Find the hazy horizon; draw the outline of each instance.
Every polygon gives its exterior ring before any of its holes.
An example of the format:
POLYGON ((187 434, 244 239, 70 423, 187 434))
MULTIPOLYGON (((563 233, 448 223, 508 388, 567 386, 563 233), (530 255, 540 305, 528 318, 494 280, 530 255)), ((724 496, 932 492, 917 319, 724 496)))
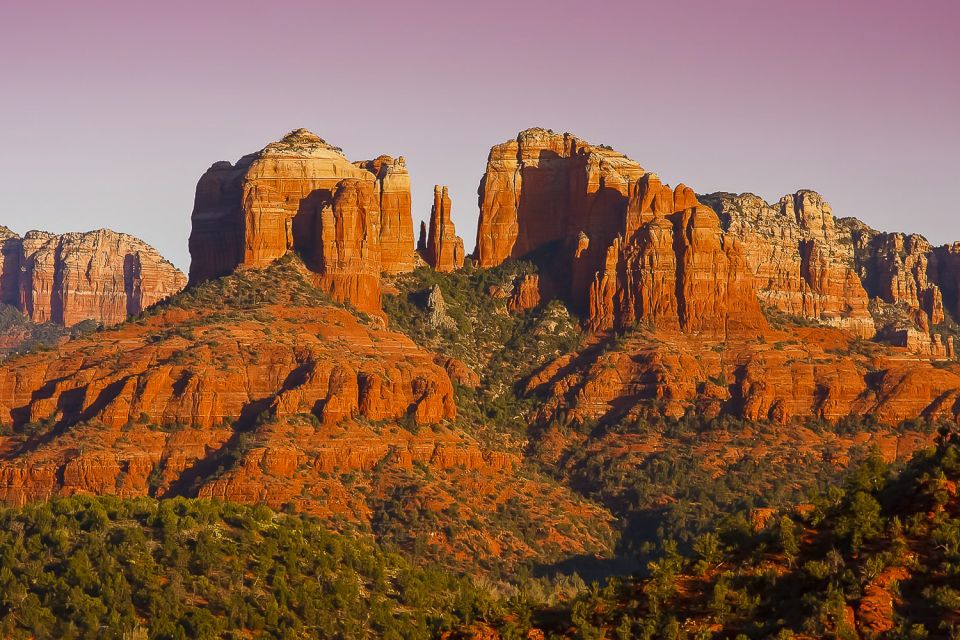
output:
POLYGON ((0 103, 5 149, 0 165, 0 187, 6 195, 0 223, 21 234, 31 228, 61 233, 107 227, 143 238, 185 271, 190 264, 186 245, 197 178, 216 160, 235 160, 302 126, 342 148, 351 161, 402 154, 411 173, 415 222, 428 217, 434 184, 449 185, 456 228, 472 251, 478 210, 476 191, 490 148, 532 125, 570 132, 594 144, 609 144, 673 184, 682 181, 699 192, 750 191, 770 200, 806 187, 824 194, 838 216, 856 216, 879 230, 921 233, 937 244, 960 239, 960 219, 950 208, 960 142, 960 79, 948 71, 960 52, 952 31, 960 15, 959 3, 936 0, 908 5, 892 2, 810 2, 800 5, 756 1, 647 3, 495 2, 475 6, 422 2, 327 6, 320 2, 163 4, 37 2, 6 8, 0 31, 6 97, 0 103))

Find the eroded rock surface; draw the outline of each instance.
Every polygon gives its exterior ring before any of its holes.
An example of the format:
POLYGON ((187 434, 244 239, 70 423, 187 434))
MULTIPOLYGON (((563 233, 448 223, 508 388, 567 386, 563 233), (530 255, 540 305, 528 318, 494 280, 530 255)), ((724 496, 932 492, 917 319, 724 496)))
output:
POLYGON ((752 286, 764 304, 791 314, 814 319, 825 324, 846 329, 862 337, 872 337, 875 332, 874 321, 868 309, 869 298, 856 271, 854 248, 849 229, 835 220, 831 208, 818 193, 810 191, 799 191, 781 199, 772 205, 752 194, 737 195, 722 193, 708 195, 705 199, 722 217, 727 235, 736 238, 742 248, 744 259, 753 280, 752 286))
POLYGON ((186 277, 154 249, 137 238, 105 229, 89 232, 58 235, 40 231, 30 231, 22 238, 0 226, 0 246, 2 250, 2 264, 0 268, 0 301, 16 307, 35 323, 51 322, 69 327, 88 319, 107 325, 117 324, 181 290, 186 284, 186 277))
MULTIPOLYGON (((464 259, 464 248, 463 241, 456 233, 455 226, 451 218, 451 203, 446 186, 436 185, 434 191, 434 201, 431 211, 429 230, 426 236, 422 254, 425 261, 437 271, 450 272, 463 267, 464 259)), ((423 228, 420 233, 423 237, 423 228)))
POLYGON ((397 273, 414 269, 413 226, 410 210, 409 177, 403 160, 384 156, 371 161, 350 163, 341 150, 306 130, 299 129, 259 151, 242 158, 234 165, 224 161, 214 164, 199 181, 192 219, 190 280, 193 284, 230 274, 239 266, 261 268, 294 250, 323 276, 322 286, 337 299, 367 311, 379 310, 379 273, 397 273))
POLYGON ((508 259, 549 252, 550 267, 546 272, 584 313, 588 327, 598 331, 645 321, 662 330, 718 334, 760 332, 766 327, 739 245, 722 232, 717 214, 699 202, 692 190, 682 185, 672 190, 628 157, 604 146, 593 146, 569 134, 558 134, 542 129, 530 129, 491 150, 480 188, 481 211, 478 230, 477 259, 479 266, 495 266, 508 259))

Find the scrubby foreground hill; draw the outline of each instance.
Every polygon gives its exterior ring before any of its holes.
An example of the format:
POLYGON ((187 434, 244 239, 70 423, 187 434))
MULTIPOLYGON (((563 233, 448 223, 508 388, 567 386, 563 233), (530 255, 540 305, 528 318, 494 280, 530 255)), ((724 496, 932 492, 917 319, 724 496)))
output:
MULTIPOLYGON (((667 543, 665 556, 649 565, 649 579, 614 581, 602 590, 595 589, 560 607, 519 611, 500 623, 506 634, 547 632, 551 637, 680 638, 716 637, 721 638, 957 638, 960 626, 960 435, 944 436, 938 449, 919 456, 900 473, 892 473, 879 457, 872 458, 851 473, 842 488, 833 487, 800 509, 770 517, 753 532, 746 521, 730 518, 721 528, 697 538, 689 555, 680 555, 675 544, 667 543)), ((477 624, 466 636, 495 638, 497 634, 477 624)))
POLYGON ((481 615, 489 615, 495 603, 483 592, 440 571, 415 567, 396 555, 384 553, 361 533, 334 535, 309 518, 278 514, 265 507, 248 507, 201 500, 165 500, 74 497, 57 499, 18 510, 0 512, 0 633, 6 638, 148 637, 169 638, 255 637, 424 638, 481 615))

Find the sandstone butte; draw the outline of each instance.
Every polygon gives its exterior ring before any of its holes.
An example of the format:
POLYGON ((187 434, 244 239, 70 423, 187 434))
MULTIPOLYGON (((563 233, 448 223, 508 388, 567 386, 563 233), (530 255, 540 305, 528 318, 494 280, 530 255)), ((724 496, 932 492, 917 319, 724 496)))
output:
POLYGON ((682 184, 672 189, 624 155, 605 147, 591 145, 575 137, 537 128, 523 131, 514 140, 492 147, 486 169, 480 185, 480 214, 476 255, 480 267, 494 267, 510 257, 523 257, 546 251, 552 252, 553 265, 548 271, 561 291, 568 291, 575 306, 585 314, 587 327, 598 331, 645 321, 660 330, 724 335, 757 332, 767 327, 739 245, 722 231, 718 214, 698 201, 692 190, 682 184))
POLYGON ((153 248, 137 238, 105 229, 84 233, 53 234, 40 231, 30 231, 22 238, 5 227, 0 227, 0 302, 13 306, 35 323, 51 322, 69 327, 88 319, 107 325, 117 324, 182 289, 186 283, 186 277, 153 248))
POLYGON ((351 163, 341 150, 302 128, 254 153, 243 157, 236 164, 217 162, 198 181, 192 218, 190 283, 195 284, 232 273, 238 267, 262 268, 295 249, 320 276, 318 286, 341 302, 348 302, 361 311, 376 312, 380 309, 380 273, 401 273, 414 269, 413 225, 410 204, 410 182, 403 158, 379 157, 374 160, 351 163))
POLYGON ((480 267, 493 267, 512 257, 547 261, 540 275, 556 281, 547 285, 567 293, 593 331, 644 323, 658 330, 733 336, 761 335, 768 328, 758 305, 846 330, 862 338, 878 338, 921 355, 955 358, 953 338, 940 328, 944 321, 960 314, 960 243, 933 248, 922 236, 877 232, 855 218, 835 218, 831 208, 819 194, 803 189, 771 205, 755 195, 720 193, 698 196, 682 184, 671 190, 633 160, 605 146, 593 146, 572 135, 536 128, 521 131, 515 139, 492 147, 479 189, 480 211, 475 258, 480 267))
POLYGON ((455 226, 451 218, 451 203, 446 186, 436 185, 434 189, 434 201, 431 211, 429 232, 421 225, 421 235, 420 250, 426 263, 436 270, 442 272, 454 271, 463 267, 464 261, 464 246, 463 241, 456 233, 455 226))

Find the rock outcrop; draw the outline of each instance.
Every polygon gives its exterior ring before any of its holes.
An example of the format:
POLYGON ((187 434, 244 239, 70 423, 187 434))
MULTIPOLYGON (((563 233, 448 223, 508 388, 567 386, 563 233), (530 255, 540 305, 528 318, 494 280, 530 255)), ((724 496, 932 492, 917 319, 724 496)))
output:
POLYGON ((306 262, 320 274, 319 287, 338 301, 351 303, 360 311, 377 312, 380 308, 381 244, 379 240, 381 218, 373 186, 368 180, 344 179, 337 184, 330 204, 321 210, 316 224, 312 258, 306 262))
POLYGON ((507 304, 509 310, 514 313, 519 313, 536 308, 540 303, 541 299, 539 287, 539 277, 535 274, 528 274, 519 279, 515 284, 507 304))
POLYGON ((612 422, 642 415, 653 417, 665 415, 679 418, 690 413, 708 418, 729 414, 751 422, 789 423, 814 418, 830 422, 867 416, 892 430, 903 421, 918 418, 960 420, 960 365, 952 363, 933 364, 910 355, 906 349, 877 345, 864 352, 858 351, 858 340, 847 331, 826 327, 790 327, 769 332, 764 341, 719 340, 684 334, 668 334, 641 329, 622 337, 614 348, 596 349, 587 345, 576 354, 563 355, 528 380, 527 392, 549 398, 537 419, 545 423, 560 413, 575 420, 612 422))
POLYGON ((897 332, 915 329, 928 336, 951 316, 955 315, 955 307, 945 305, 945 298, 952 302, 956 300, 956 285, 959 263, 952 257, 949 246, 935 248, 921 235, 879 232, 855 219, 845 219, 844 223, 851 231, 859 272, 869 296, 879 302, 873 307, 879 333, 888 336, 897 332))
POLYGON ((462 268, 464 261, 464 246, 463 241, 456 233, 455 226, 451 218, 451 203, 446 186, 436 185, 434 189, 434 201, 431 211, 430 223, 423 254, 424 260, 437 271, 448 272, 462 268))
POLYGON ((489 153, 487 166, 479 188, 480 216, 477 235, 477 262, 480 267, 495 267, 510 257, 521 258, 549 244, 565 240, 583 230, 593 238, 594 224, 609 230, 616 227, 616 220, 608 220, 610 211, 625 210, 628 186, 646 173, 639 165, 622 154, 603 146, 592 146, 569 133, 559 134, 538 127, 521 131, 516 139, 494 146, 489 153))
POLYGON ((137 238, 105 229, 84 233, 53 234, 40 231, 30 231, 22 238, 0 226, 0 244, 2 256, 0 267, 0 302, 14 306, 35 323, 51 322, 69 327, 88 319, 107 325, 117 324, 181 290, 186 284, 186 277, 154 249, 137 238))
POLYGON ((294 250, 322 275, 321 285, 340 302, 348 302, 364 311, 379 311, 379 273, 395 273, 413 270, 413 227, 410 209, 409 178, 402 158, 395 160, 387 156, 354 164, 347 160, 342 151, 306 130, 299 129, 258 152, 241 158, 235 166, 225 161, 214 164, 199 180, 192 217, 190 282, 194 284, 231 273, 240 266, 261 268, 294 250))
POLYGON ((356 163, 376 176, 375 193, 381 214, 380 233, 381 259, 381 268, 384 273, 392 274, 408 272, 414 270, 414 254, 412 249, 414 238, 413 223, 411 207, 410 179, 403 156, 396 159, 383 155, 374 160, 356 163))
POLYGON ((718 334, 762 332, 766 326, 738 243, 721 232, 719 218, 710 208, 700 204, 692 190, 680 184, 674 191, 626 156, 606 147, 591 145, 569 134, 558 134, 542 129, 530 129, 491 150, 479 191, 481 209, 478 230, 477 259, 479 266, 492 267, 511 257, 525 257, 540 251, 552 254, 552 263, 546 273, 569 293, 574 304, 585 312, 587 327, 597 331, 645 321, 662 330, 718 334))
POLYGON ((722 216, 727 235, 734 237, 742 247, 744 258, 753 281, 752 285, 763 304, 787 313, 817 320, 821 323, 846 329, 862 337, 872 337, 875 332, 874 322, 868 309, 869 298, 857 274, 851 232, 836 221, 830 207, 819 194, 811 191, 799 191, 792 195, 785 196, 772 206, 753 194, 711 194, 703 198, 722 216))

